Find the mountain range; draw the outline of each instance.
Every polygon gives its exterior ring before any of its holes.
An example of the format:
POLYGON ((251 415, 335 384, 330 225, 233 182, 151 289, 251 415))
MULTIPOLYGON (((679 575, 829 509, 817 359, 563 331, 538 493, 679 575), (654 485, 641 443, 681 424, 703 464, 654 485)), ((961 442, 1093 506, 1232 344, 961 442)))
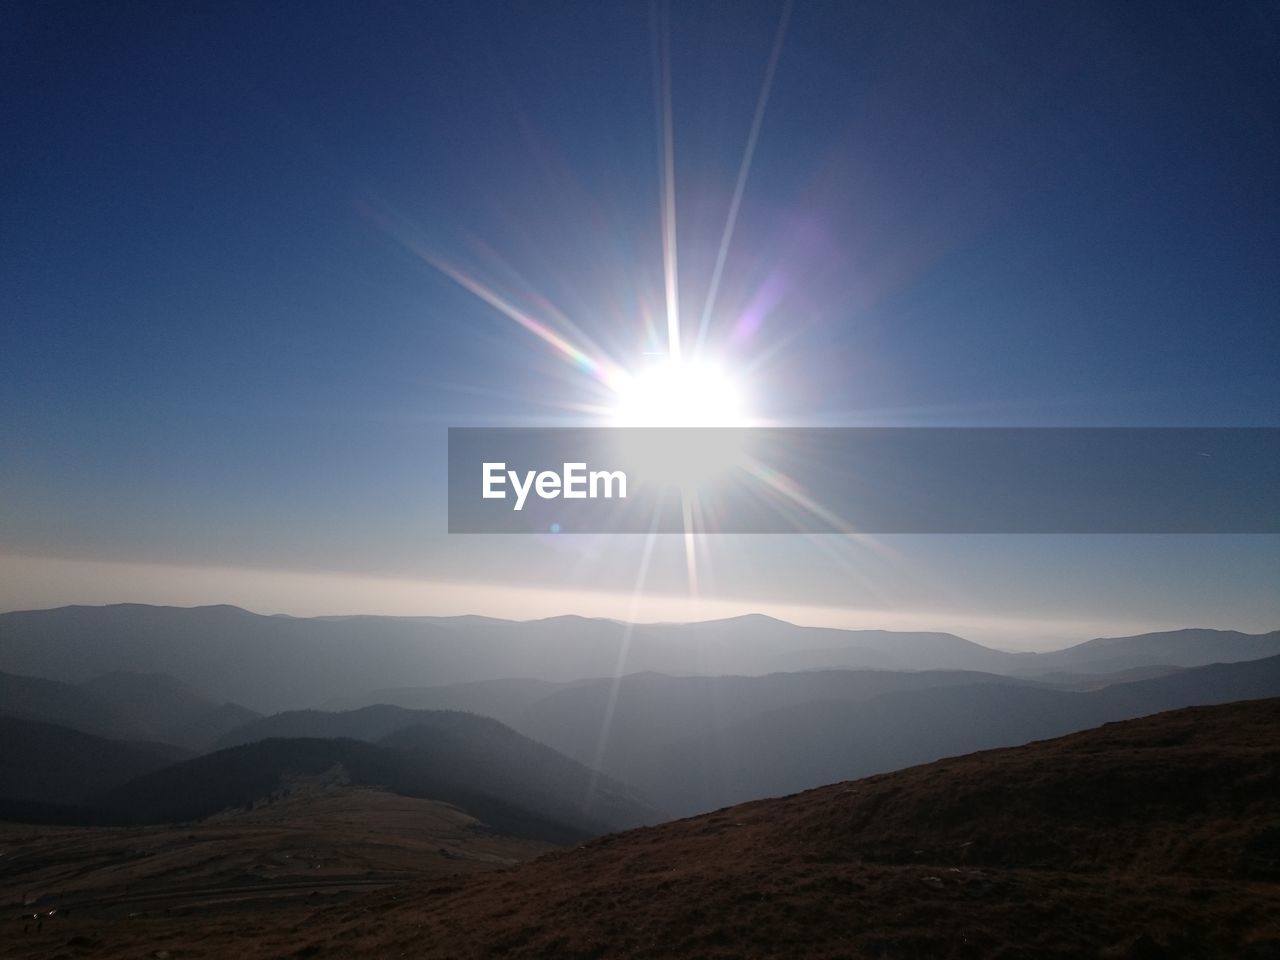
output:
POLYGON ((611 661, 618 623, 561 618, 524 624, 471 618, 449 620, 261 617, 229 606, 184 610, 123 605, 0 615, 0 664, 46 671, 37 677, 0 673, 0 720, 11 733, 7 755, 0 756, 0 796, 22 820, 33 816, 29 804, 44 804, 60 818, 187 820, 269 797, 292 776, 338 769, 351 783, 391 788, 409 796, 449 800, 508 824, 540 822, 538 839, 573 837, 810 788, 981 749, 1008 746, 1179 707, 1280 695, 1280 655, 1196 666, 1215 653, 1226 661, 1268 652, 1280 636, 1193 630, 1092 641, 1050 654, 1004 654, 946 634, 812 630, 757 616, 702 624, 636 626, 628 663, 673 660, 691 669, 684 675, 652 671, 613 676, 573 676, 586 668, 537 653, 594 648, 611 661), (801 671, 712 676, 693 668, 711 652, 761 665, 791 656, 807 666, 801 671), (848 659, 911 660, 917 669, 817 669, 815 652, 833 650, 848 659), (228 691, 261 701, 294 700, 308 691, 320 698, 310 708, 262 714, 224 698, 228 691), (416 686, 402 684, 439 669, 498 677, 416 686), (1008 673, 939 667, 957 660, 1003 663, 1008 673), (403 685, 369 690, 363 684, 392 675, 403 685), (516 676, 538 661, 544 677, 516 676), (180 678, 157 671, 157 665, 182 671, 180 678), (476 642, 462 671, 468 637, 476 642))
MULTIPOLYGON (((502 718, 525 735, 629 785, 655 805, 676 815, 689 815, 756 798, 786 794, 832 782, 896 769, 950 755, 1026 742, 1179 707, 1280 695, 1279 656, 1235 664, 1218 664, 1089 691, 1064 690, 1018 678, 957 671, 817 671, 749 677, 673 677, 652 673, 574 682, 551 689, 539 683, 540 699, 515 699, 502 718)), ((221 747, 274 737, 349 737, 373 741, 413 722, 420 711, 380 704, 351 711, 293 711, 258 719, 224 735, 221 747)), ((474 706, 496 700, 499 694, 480 682, 464 687, 474 706)), ((464 690, 446 686, 442 698, 457 704, 464 690)), ((431 703, 429 689, 414 691, 418 702, 431 703)))
POLYGON ((190 754, 171 745, 106 739, 66 727, 13 717, 0 716, 0 820, 22 820, 34 822, 100 822, 106 818, 102 811, 90 809, 93 800, 106 791, 132 779, 174 764, 190 754))
MULTIPOLYGON (((263 617, 230 607, 185 609, 121 606, 0 614, 0 781, 0 878, 27 907, 27 882, 40 883, 21 955, 48 955, 41 931, 63 905, 91 919, 58 922, 64 947, 133 956, 137 941, 98 950, 122 929, 92 919, 164 901, 224 918, 198 927, 201 941, 237 936, 226 903, 289 909, 308 936, 266 955, 514 955, 617 956, 737 956, 762 935, 772 955, 969 956, 983 942, 1026 956, 1244 955, 1268 935, 1256 923, 1276 874, 1274 789, 1280 636, 1194 630, 1095 640, 1048 654, 1004 653, 943 633, 813 630, 758 616, 696 624, 621 625, 610 621, 263 617), (392 887, 417 913, 385 900, 386 927, 341 907, 359 891, 392 887), (570 846, 533 864, 459 885, 448 879, 570 846), (1082 911, 1112 898, 1084 930, 1070 929, 1044 910, 1082 911), (1150 942, 1124 939, 1125 919, 1141 913, 1150 942), (1170 933, 1190 915, 1199 924, 1184 942, 1170 933), (868 921, 842 936, 839 918, 851 912, 868 921), (426 875, 437 885, 414 891, 403 883, 426 875), (145 885, 112 893, 127 876, 145 885), (545 940, 544 913, 560 932, 545 940), (323 894, 336 909, 315 911, 323 894)), ((176 956, 190 947, 188 923, 159 915, 145 923, 172 945, 147 950, 176 956)))
POLYGON ((75 684, 36 677, 0 673, 0 714, 46 722, 113 739, 158 741, 197 751, 209 748, 224 734, 261 716, 234 703, 214 703, 177 679, 163 674, 118 671, 75 684))
POLYGON ((1053 671, 1095 675, 1147 666, 1190 667, 1280 655, 1280 631, 1251 636, 1230 631, 1190 630, 1092 641, 1048 654, 1000 652, 947 633, 903 633, 802 627, 759 615, 687 624, 636 624, 568 617, 518 623, 474 616, 450 618, 350 617, 300 618, 258 615, 229 606, 182 608, 122 604, 100 607, 71 607, 0 614, 0 671, 79 684, 115 672, 164 674, 197 689, 215 703, 236 703, 261 713, 308 708, 377 690, 516 678, 565 682, 624 673, 656 672, 674 675, 751 675, 838 667, 901 670, 964 670, 1030 677, 1053 671))
POLYGON ((116 788, 98 802, 119 817, 142 823, 200 819, 224 809, 269 799, 293 777, 332 774, 346 783, 383 787, 405 796, 442 800, 455 805, 507 835, 564 843, 665 818, 638 800, 627 787, 513 731, 493 719, 450 711, 421 711, 379 731, 365 723, 361 728, 369 738, 295 736, 260 739, 161 769, 116 788))
POLYGON ((351 722, 365 738, 304 736, 262 739, 195 757, 168 745, 107 740, 64 727, 0 716, 0 819, 78 823, 160 823, 199 820, 227 809, 249 807, 285 796, 298 778, 389 789, 402 795, 452 803, 506 835, 564 843, 665 818, 663 814, 642 802, 631 789, 521 735, 493 719, 460 712, 375 708, 361 712, 397 711, 396 723, 351 722))

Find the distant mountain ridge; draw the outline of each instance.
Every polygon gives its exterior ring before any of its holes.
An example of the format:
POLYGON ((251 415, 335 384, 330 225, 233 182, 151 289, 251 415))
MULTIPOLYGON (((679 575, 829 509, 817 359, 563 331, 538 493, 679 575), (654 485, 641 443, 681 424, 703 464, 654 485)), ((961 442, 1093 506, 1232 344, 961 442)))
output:
POLYGON ((233 747, 150 772, 97 797, 97 804, 125 822, 144 823, 197 820, 229 808, 270 800, 296 776, 336 775, 347 784, 381 787, 408 796, 451 803, 504 834, 557 843, 571 843, 606 832, 660 821, 664 817, 629 797, 628 791, 609 778, 593 778, 589 771, 543 745, 533 743, 486 717, 435 715, 373 742, 344 738, 273 738, 233 747), (582 804, 592 779, 596 781, 598 803, 588 808, 582 804))
POLYGON ((82 686, 55 680, 4 673, 0 673, 0 715, 63 726, 111 739, 128 739, 141 733, 136 726, 82 686))
POLYGON ((316 710, 289 711, 257 719, 223 735, 215 746, 219 751, 267 739, 311 738, 316 739, 350 739, 375 742, 433 715, 451 711, 410 709, 387 704, 379 704, 348 711, 337 712, 316 710))
POLYGON ((1068 691, 991 675, 937 672, 896 674, 876 671, 781 675, 761 678, 676 678, 648 675, 572 686, 531 706, 513 725, 535 738, 631 783, 672 813, 688 815, 747 800, 799 791, 831 782, 893 770, 950 755, 1009 746, 1180 707, 1280 696, 1280 656, 1255 661, 1211 665, 1089 691, 1068 691))
POLYGON ((1252 635, 1235 631, 1200 629, 1183 629, 1128 637, 1098 638, 1061 650, 1036 655, 1036 670, 1077 670, 1094 673, 1109 673, 1138 669, 1157 664, 1178 667, 1197 667, 1211 664, 1255 660, 1280 654, 1280 631, 1252 635))
POLYGON ((196 757, 166 745, 108 740, 63 727, 0 716, 0 817, 36 822, 141 824, 198 820, 227 809, 275 801, 295 778, 330 777, 334 782, 385 788, 404 795, 454 804, 500 832, 559 844, 665 819, 665 815, 643 802, 630 787, 596 772, 490 718, 452 711, 410 711, 375 707, 358 717, 335 715, 366 738, 300 736, 267 738, 196 757))
POLYGON ((310 618, 264 616, 227 606, 178 608, 123 604, 0 613, 0 670, 74 683, 119 671, 168 674, 216 702, 234 701, 262 713, 310 707, 377 689, 443 685, 512 678, 565 682, 614 674, 625 642, 624 673, 652 671, 676 675, 755 674, 836 666, 902 670, 959 669, 1024 676, 1050 671, 1102 673, 1155 664, 1182 667, 1280 654, 1280 631, 1259 635, 1199 630, 1090 641, 1049 655, 997 651, 946 633, 901 633, 801 627, 758 615, 686 624, 638 624, 629 629, 617 621, 565 617, 517 623, 480 617, 416 618, 366 616, 310 618))
MULTIPOLYGON (((677 815, 688 815, 743 801, 798 791, 838 780, 888 771, 949 755, 1018 744, 1169 709, 1280 695, 1280 656, 1257 661, 1212 665, 1090 690, 1064 690, 1020 678, 956 671, 819 671, 751 677, 678 677, 649 673, 563 684, 548 695, 505 711, 504 721, 528 737, 634 787, 658 806, 677 815)), ((414 722, 420 711, 378 704, 347 712, 293 711, 259 719, 225 735, 221 747, 275 737, 347 737, 375 742, 414 722)), ((465 689, 478 703, 496 700, 483 683, 465 689)), ((444 696, 458 699, 459 688, 447 687, 444 696)), ((431 691, 423 689, 414 695, 427 702, 431 691)))
POLYGON ((419 710, 457 709, 495 717, 537 740, 562 744, 577 738, 586 749, 567 751, 578 758, 595 750, 600 726, 597 716, 584 724, 583 707, 602 715, 611 702, 615 721, 625 731, 631 695, 640 691, 661 698, 661 708, 647 710, 647 719, 687 735, 695 729, 710 728, 785 705, 821 699, 863 699, 889 691, 987 682, 1027 685, 1035 681, 966 671, 925 671, 911 672, 842 670, 768 674, 763 676, 675 677, 654 672, 630 674, 618 679, 594 678, 557 684, 530 680, 485 681, 434 688, 407 688, 371 694, 393 698, 346 710, 334 705, 325 710, 291 711, 265 717, 228 732, 218 744, 223 747, 271 736, 348 736, 370 740, 406 722, 419 710))
MULTIPOLYGON (((544 661, 550 673, 573 674, 574 666, 554 662, 553 651, 590 650, 588 664, 617 657, 611 639, 619 623, 568 618, 522 624, 465 617, 441 622, 398 618, 270 619, 230 608, 186 611, 125 607, 34 616, 41 629, 0 634, 0 657, 35 658, 55 666, 74 654, 92 659, 73 666, 83 673, 123 659, 132 670, 97 673, 78 683, 0 673, 0 723, 13 732, 0 774, 0 802, 70 806, 133 822, 206 816, 220 807, 269 796, 292 771, 315 775, 334 768, 360 785, 385 786, 415 796, 458 803, 482 819, 544 839, 577 837, 896 769, 954 754, 1019 744, 1183 706, 1280 696, 1280 656, 1191 667, 1165 665, 1168 660, 1192 661, 1218 651, 1244 656, 1268 649, 1275 637, 1198 630, 1093 641, 1051 654, 1008 654, 1021 669, 1010 674, 952 669, 817 669, 755 674, 671 674, 653 670, 586 678, 505 677, 386 689, 400 704, 376 703, 345 711, 303 709, 262 716, 232 703, 221 704, 158 668, 185 665, 205 684, 222 680, 292 698, 308 690, 338 691, 351 703, 365 678, 394 676, 401 684, 442 671, 481 673, 544 661), (68 617, 76 623, 70 636, 48 632, 68 617), (216 752, 189 760, 180 746, 216 752), (1040 674, 1025 667, 1034 661, 1052 668, 1040 674), (1125 666, 1151 656, 1155 665, 1125 666), (92 630, 104 616, 114 627, 92 630)), ((791 653, 806 661, 835 635, 845 637, 851 657, 874 649, 930 657, 986 650, 952 635, 809 630, 754 616, 705 624, 636 626, 632 664, 673 658, 687 666, 740 658, 760 665, 791 653)))
POLYGON ((188 754, 181 749, 162 744, 109 740, 69 728, 32 720, 0 716, 0 819, 6 818, 6 802, 19 801, 58 807, 88 806, 96 796, 127 781, 184 759, 188 754))
POLYGON ((56 724, 109 739, 155 741, 198 751, 209 748, 224 733, 254 720, 260 715, 234 703, 215 704, 174 678, 162 674, 115 672, 75 684, 41 678, 0 673, 0 714, 56 724))

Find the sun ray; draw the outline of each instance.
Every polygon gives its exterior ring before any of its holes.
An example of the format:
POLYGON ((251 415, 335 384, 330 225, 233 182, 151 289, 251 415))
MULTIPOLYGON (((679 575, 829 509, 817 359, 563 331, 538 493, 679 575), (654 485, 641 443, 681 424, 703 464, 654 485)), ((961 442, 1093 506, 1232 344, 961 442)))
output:
POLYGON ((696 349, 700 350, 706 338, 728 252, 732 239, 743 195, 752 164, 755 150, 770 94, 793 6, 792 0, 787 0, 782 12, 769 58, 731 200, 698 330, 696 349))
POLYGON ((681 357, 681 343, 678 284, 672 98, 670 32, 664 4, 661 12, 654 6, 653 21, 655 40, 655 80, 659 129, 661 205, 660 214, 662 237, 664 285, 666 302, 668 353, 674 359, 681 357))
POLYGON ((629 650, 631 636, 640 612, 640 607, 656 537, 658 515, 655 511, 644 545, 631 598, 630 608, 623 626, 623 631, 601 728, 584 802, 584 811, 589 811, 594 799, 602 762, 609 738, 613 716, 629 650))
MULTIPOLYGON (((542 320, 519 308, 493 289, 430 250, 410 229, 385 210, 364 202, 360 208, 376 224, 422 261, 449 278, 482 301, 538 338, 568 360, 578 369, 616 392, 629 376, 602 352, 590 345, 580 346, 542 320)), ((544 296, 534 293, 541 307, 562 325, 582 335, 575 325, 544 296)))
POLYGON ((692 494, 687 491, 681 491, 681 500, 684 550, 686 563, 686 571, 689 595, 693 597, 698 596, 699 590, 697 558, 696 554, 695 531, 693 513, 692 494))
POLYGON ((858 531, 844 519, 810 497, 795 480, 778 470, 754 458, 746 458, 743 469, 790 503, 843 534, 850 535, 858 535, 858 531))

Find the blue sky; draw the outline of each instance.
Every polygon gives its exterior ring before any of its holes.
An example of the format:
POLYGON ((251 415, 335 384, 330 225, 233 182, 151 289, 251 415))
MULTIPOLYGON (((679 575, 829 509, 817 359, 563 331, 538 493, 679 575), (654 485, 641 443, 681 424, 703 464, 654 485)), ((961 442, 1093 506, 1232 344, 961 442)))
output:
MULTIPOLYGON (((309 571, 546 588, 572 607, 574 591, 630 592, 638 544, 444 536, 444 430, 454 424, 569 422, 601 389, 577 367, 423 260, 426 250, 550 324, 552 303, 596 349, 626 367, 665 347, 657 65, 669 62, 680 301, 687 331, 698 324, 783 6, 705 2, 655 12, 648 4, 8 4, 0 15, 3 184, 0 191, 0 547, 16 571, 32 556, 196 570, 309 571)), ((1280 20, 1262 5, 805 4, 789 17, 707 338, 708 350, 743 375, 754 413, 783 422, 1056 425, 1280 425, 1280 119, 1280 20)), ((1273 537, 1204 538, 898 538, 892 565, 858 545, 727 538, 712 546, 717 594, 755 603, 999 617, 1274 627, 1280 619, 1280 546, 1273 537)), ((7 607, 102 597, 98 568, 42 566, 0 595, 7 607)), ((650 586, 679 597, 683 562, 669 543, 656 553, 650 586)), ((134 572, 128 599, 146 599, 154 575, 134 572)), ((355 609, 376 602, 355 587, 332 601, 355 609)), ((422 594, 422 612, 435 612, 440 592, 422 594)))

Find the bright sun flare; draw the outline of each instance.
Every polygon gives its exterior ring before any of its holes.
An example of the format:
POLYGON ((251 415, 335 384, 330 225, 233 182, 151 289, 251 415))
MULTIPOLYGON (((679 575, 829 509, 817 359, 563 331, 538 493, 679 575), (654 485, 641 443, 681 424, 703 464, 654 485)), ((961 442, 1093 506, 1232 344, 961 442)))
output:
POLYGON ((717 364, 700 360, 678 360, 666 359, 628 377, 619 388, 613 417, 617 425, 627 427, 732 427, 745 425, 745 412, 741 387, 717 364))

